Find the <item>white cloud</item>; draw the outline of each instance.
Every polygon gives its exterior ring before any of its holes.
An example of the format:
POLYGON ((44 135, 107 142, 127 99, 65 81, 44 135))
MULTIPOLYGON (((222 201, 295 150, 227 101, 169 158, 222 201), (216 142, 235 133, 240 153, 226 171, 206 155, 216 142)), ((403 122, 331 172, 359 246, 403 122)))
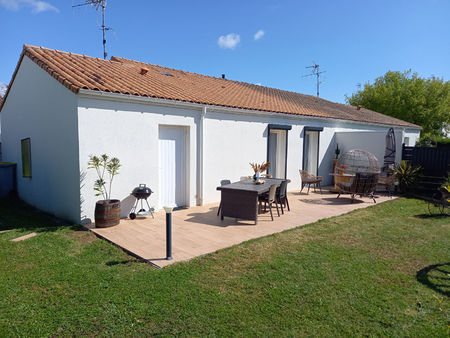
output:
POLYGON ((218 44, 221 48, 226 49, 235 49, 237 45, 238 45, 240 41, 240 37, 239 35, 234 33, 231 33, 225 36, 220 36, 218 39, 218 44))
POLYGON ((7 85, 5 83, 1 82, 0 83, 0 95, 3 97, 5 94, 7 89, 7 85))
POLYGON ((17 11, 23 7, 27 7, 31 8, 32 13, 37 14, 42 12, 49 11, 59 12, 59 9, 49 3, 45 1, 35 0, 0 0, 0 6, 13 11, 17 11))
POLYGON ((254 40, 258 40, 262 38, 264 36, 265 32, 262 30, 258 30, 254 35, 254 40))

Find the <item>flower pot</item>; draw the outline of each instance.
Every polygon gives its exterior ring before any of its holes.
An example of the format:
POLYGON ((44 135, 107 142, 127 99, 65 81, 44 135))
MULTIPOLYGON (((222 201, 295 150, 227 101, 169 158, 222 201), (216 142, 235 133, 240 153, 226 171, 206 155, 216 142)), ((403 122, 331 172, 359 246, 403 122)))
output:
POLYGON ((95 226, 98 228, 102 228, 111 227, 119 224, 120 222, 121 207, 120 206, 120 200, 101 200, 96 202, 95 211, 95 226))
POLYGON ((258 183, 260 181, 261 175, 259 171, 257 172, 253 175, 253 178, 254 182, 258 183))

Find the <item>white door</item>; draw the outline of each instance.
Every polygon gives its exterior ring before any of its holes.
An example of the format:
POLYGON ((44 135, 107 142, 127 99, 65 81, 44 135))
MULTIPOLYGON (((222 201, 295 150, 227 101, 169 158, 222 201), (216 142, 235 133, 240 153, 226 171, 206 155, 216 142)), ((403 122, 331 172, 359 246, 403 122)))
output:
POLYGON ((159 185, 160 207, 167 206, 179 207, 187 205, 186 190, 186 129, 183 127, 167 126, 159 126, 159 185))

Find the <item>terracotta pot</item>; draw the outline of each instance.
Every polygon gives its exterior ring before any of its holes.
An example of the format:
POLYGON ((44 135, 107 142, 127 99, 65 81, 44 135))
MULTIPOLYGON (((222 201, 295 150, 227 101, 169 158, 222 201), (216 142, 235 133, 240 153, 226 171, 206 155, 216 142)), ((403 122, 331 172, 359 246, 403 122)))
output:
POLYGON ((95 226, 98 228, 102 228, 111 227, 120 224, 120 217, 121 211, 120 200, 101 200, 96 202, 95 211, 95 226))

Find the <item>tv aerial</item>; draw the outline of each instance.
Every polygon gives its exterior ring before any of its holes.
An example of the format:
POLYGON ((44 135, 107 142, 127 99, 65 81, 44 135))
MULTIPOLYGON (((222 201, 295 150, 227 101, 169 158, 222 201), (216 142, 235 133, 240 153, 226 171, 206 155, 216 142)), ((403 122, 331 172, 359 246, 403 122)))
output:
POLYGON ((72 6, 72 8, 84 6, 88 5, 92 7, 95 7, 97 11, 101 11, 102 21, 101 28, 103 36, 103 41, 102 39, 103 47, 103 56, 105 60, 107 58, 106 45, 106 32, 112 29, 111 28, 111 27, 106 26, 105 23, 105 13, 107 2, 107 0, 85 0, 85 3, 83 3, 77 4, 72 6))
POLYGON ((313 65, 304 68, 311 69, 311 74, 305 75, 301 77, 308 77, 315 76, 316 78, 317 93, 317 97, 319 97, 319 90, 320 84, 324 83, 320 81, 320 75, 326 72, 327 71, 320 71, 320 66, 313 61, 313 65))

